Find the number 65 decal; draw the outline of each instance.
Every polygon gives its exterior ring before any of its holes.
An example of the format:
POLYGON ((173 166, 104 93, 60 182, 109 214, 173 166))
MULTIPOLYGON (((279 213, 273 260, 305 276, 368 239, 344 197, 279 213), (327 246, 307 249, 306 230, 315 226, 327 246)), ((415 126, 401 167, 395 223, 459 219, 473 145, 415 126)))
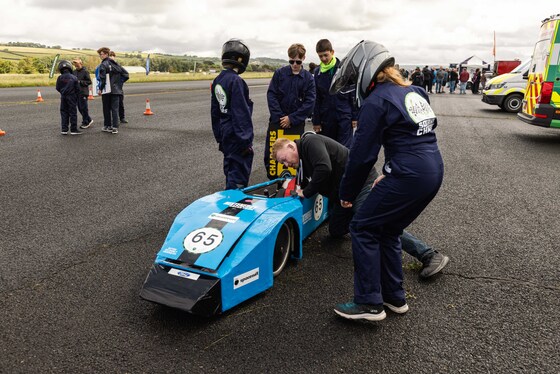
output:
POLYGON ((212 251, 219 246, 223 239, 223 235, 222 232, 214 228, 204 227, 191 232, 184 240, 183 244, 185 249, 189 252, 196 254, 200 254, 212 251))

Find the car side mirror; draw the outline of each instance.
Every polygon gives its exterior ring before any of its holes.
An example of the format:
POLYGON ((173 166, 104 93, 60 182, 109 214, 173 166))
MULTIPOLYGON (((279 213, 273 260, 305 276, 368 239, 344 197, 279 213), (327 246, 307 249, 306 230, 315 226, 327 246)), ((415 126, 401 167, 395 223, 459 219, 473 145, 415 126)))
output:
POLYGON ((528 79, 528 71, 527 71, 523 73, 522 78, 526 80, 528 79))

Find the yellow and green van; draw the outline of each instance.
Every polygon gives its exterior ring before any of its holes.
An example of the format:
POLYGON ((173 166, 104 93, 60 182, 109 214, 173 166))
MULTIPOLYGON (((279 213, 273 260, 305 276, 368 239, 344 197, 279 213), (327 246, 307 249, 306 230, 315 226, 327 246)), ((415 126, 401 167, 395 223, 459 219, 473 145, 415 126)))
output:
POLYGON ((559 30, 560 22, 560 13, 542 21, 538 39, 535 46, 527 77, 528 81, 521 111, 517 116, 522 120, 527 123, 534 125, 548 127, 560 128, 560 34, 559 30))

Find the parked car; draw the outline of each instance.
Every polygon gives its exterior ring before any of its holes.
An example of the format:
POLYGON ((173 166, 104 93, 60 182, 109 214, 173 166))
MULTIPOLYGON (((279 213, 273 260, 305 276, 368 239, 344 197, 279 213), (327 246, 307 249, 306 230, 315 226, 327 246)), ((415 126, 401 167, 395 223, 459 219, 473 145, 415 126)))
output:
POLYGON ((529 70, 530 60, 527 60, 513 70, 509 73, 503 74, 495 77, 487 81, 482 93, 482 101, 491 105, 496 105, 506 112, 516 113, 521 110, 523 98, 525 91, 527 82, 522 76, 529 70))

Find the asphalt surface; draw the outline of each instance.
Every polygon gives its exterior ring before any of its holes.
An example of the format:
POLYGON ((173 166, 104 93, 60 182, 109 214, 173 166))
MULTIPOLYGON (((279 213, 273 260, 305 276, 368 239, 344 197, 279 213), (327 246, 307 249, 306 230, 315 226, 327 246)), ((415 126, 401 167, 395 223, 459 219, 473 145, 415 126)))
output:
MULTIPOLYGON (((390 313, 382 323, 354 323, 335 317, 333 305, 352 299, 352 265, 350 241, 329 242, 324 225, 304 243, 304 260, 290 263, 270 290, 220 316, 208 320, 140 300, 137 294, 176 214, 194 200, 223 188, 222 159, 211 133, 208 82, 178 83, 126 84, 125 106, 130 123, 122 126, 118 135, 101 133, 101 99, 89 101, 94 125, 81 136, 60 136, 58 95, 53 88, 41 88, 44 103, 35 104, 36 88, 0 89, 0 128, 8 132, 0 141, 0 373, 144 373, 167 372, 212 373, 248 372, 371 373, 560 373, 558 350, 560 343, 560 258, 558 254, 560 239, 560 130, 533 127, 480 101, 477 95, 430 95, 439 121, 437 132, 446 167, 445 181, 437 197, 409 230, 452 259, 441 275, 429 281, 418 281, 418 264, 404 255, 405 283, 410 311, 401 317, 390 313), (155 116, 143 116, 147 97, 155 116)), ((266 180, 262 159, 267 118, 265 80, 249 81, 254 106, 255 150, 252 184, 266 180)))

